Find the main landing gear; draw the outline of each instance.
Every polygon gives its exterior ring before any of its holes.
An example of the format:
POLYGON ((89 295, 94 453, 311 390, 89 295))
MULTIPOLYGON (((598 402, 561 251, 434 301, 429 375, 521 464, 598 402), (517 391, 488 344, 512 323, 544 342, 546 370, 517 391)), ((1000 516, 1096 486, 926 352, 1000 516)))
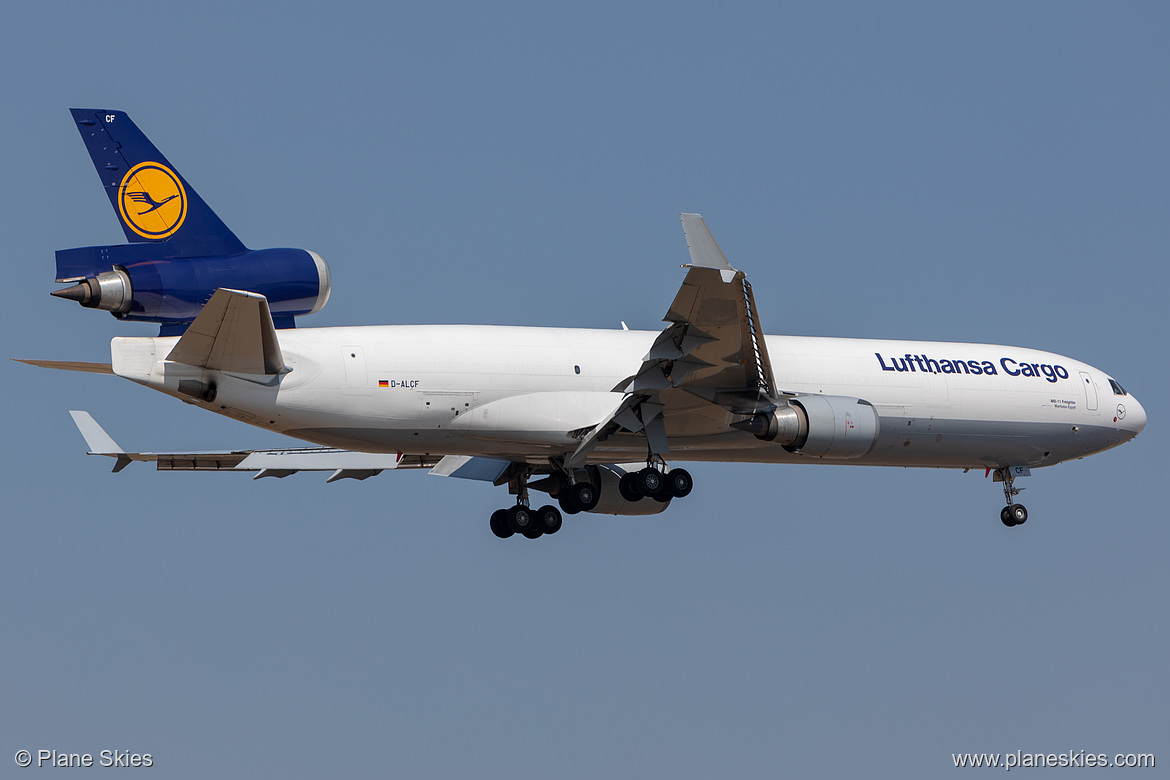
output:
POLYGON ((1010 527, 1024 524, 1028 518, 1028 513, 1023 504, 1013 503, 1014 497, 1020 493, 1024 488, 1014 488, 1014 479, 1010 468, 1000 468, 995 470, 1003 485, 1006 505, 1001 511, 1001 521, 1005 526, 1010 527))
MULTIPOLYGON (((593 471, 589 479, 581 478, 579 471, 577 481, 569 482, 572 477, 565 474, 555 475, 534 484, 534 489, 547 490, 555 496, 560 506, 546 505, 534 510, 529 503, 528 470, 513 476, 512 489, 517 496, 517 502, 513 507, 496 510, 490 517, 490 528, 498 538, 508 538, 518 534, 533 540, 547 534, 556 534, 561 528, 564 514, 570 515, 595 509, 601 499, 602 484, 612 491, 613 482, 599 478, 596 468, 590 467, 593 471)), ((672 499, 686 497, 693 489, 693 479, 685 469, 675 469, 665 472, 652 464, 638 471, 625 473, 618 482, 618 491, 625 502, 636 502, 646 497, 664 504, 672 499)))
POLYGON ((619 491, 626 501, 635 502, 645 497, 664 503, 674 498, 682 498, 689 494, 693 487, 693 479, 685 469, 673 469, 666 474, 650 465, 640 471, 626 473, 619 481, 619 491))
POLYGON ((561 489, 558 498, 559 507, 567 514, 575 514, 585 511, 590 511, 596 507, 600 499, 600 490, 589 482, 580 481, 561 489))

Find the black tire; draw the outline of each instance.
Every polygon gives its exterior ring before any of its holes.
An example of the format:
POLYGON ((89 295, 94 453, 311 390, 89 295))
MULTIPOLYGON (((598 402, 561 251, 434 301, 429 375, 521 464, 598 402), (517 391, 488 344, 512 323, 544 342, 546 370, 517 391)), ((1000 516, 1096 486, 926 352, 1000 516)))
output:
POLYGON ((522 534, 525 538, 532 539, 536 539, 542 536, 543 532, 538 528, 533 527, 523 531, 522 534))
POLYGON ((587 482, 577 482, 569 491, 574 497, 577 503, 580 507, 581 511, 591 511, 598 503, 600 499, 600 491, 591 484, 587 482))
POLYGON ((1028 517, 1028 513, 1025 507, 1019 504, 1013 504, 1009 509, 1014 525, 1021 525, 1027 522, 1028 517))
POLYGON ((657 470, 651 467, 647 467, 637 472, 636 479, 634 483, 636 491, 646 496, 652 497, 660 491, 664 482, 663 475, 657 470))
POLYGON ((547 505, 540 508, 536 514, 536 526, 542 533, 551 535, 557 533, 561 528, 563 523, 561 512, 555 507, 551 505, 547 505))
POLYGON ((690 494, 693 488, 693 480, 689 472, 683 469, 672 469, 666 476, 666 480, 672 497, 677 498, 683 498, 690 494))
POLYGON ((570 515, 574 515, 582 511, 580 504, 571 488, 567 488, 562 490, 558 498, 558 502, 562 511, 566 514, 570 515))
POLYGON ((636 484, 636 489, 643 494, 661 503, 668 501, 672 497, 668 480, 661 472, 651 467, 648 467, 638 472, 636 484))
POLYGON ((1011 506, 1004 506, 1001 511, 1001 522, 1007 527, 1014 527, 1016 524, 1010 513, 1011 506))
POLYGON ((528 507, 521 505, 516 505, 507 510, 507 524, 512 531, 518 533, 523 533, 527 530, 531 530, 534 526, 534 513, 528 507))
POLYGON ((637 482, 637 472, 630 472, 623 475, 619 481, 619 492, 624 500, 628 502, 635 502, 642 499, 643 495, 637 491, 636 480, 637 482))
POLYGON ((490 521, 490 526, 493 533, 500 538, 510 538, 515 533, 509 525, 507 520, 508 510, 504 509, 496 510, 491 516, 490 521))

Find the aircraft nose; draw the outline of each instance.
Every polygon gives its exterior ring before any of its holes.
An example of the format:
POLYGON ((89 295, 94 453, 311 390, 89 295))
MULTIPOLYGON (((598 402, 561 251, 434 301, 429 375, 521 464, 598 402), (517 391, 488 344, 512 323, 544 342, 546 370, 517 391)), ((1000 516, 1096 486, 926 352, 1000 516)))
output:
POLYGON ((1130 431, 1134 437, 1143 430, 1147 421, 1145 410, 1135 397, 1130 396, 1124 400, 1118 403, 1116 413, 1117 423, 1120 428, 1130 431))

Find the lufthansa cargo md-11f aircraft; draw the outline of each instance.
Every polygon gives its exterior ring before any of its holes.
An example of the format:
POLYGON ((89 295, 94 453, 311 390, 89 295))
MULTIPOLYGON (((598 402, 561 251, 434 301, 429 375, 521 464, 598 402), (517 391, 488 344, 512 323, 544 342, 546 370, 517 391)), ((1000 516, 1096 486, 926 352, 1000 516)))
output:
POLYGON ((690 461, 809 463, 984 469, 1003 484, 1002 523, 1017 526, 1028 518, 1014 482, 1034 469, 1101 452, 1134 438, 1146 424, 1145 410, 1112 376, 1075 359, 1028 348, 979 344, 765 336, 746 274, 733 268, 698 213, 680 216, 691 259, 660 332, 456 325, 296 328, 294 318, 321 310, 330 296, 330 272, 319 254, 299 249, 248 250, 123 111, 76 109, 71 111, 129 243, 57 251, 57 282, 70 284, 51 293, 126 320, 161 324, 157 338, 113 338, 111 364, 29 360, 33 365, 117 375, 222 415, 319 445, 292 449, 207 452, 124 452, 85 411, 72 413, 93 454, 114 457, 116 472, 132 461, 155 461, 159 470, 233 470, 281 478, 299 471, 327 471, 329 481, 409 468, 506 485, 516 501, 490 516, 495 535, 537 537, 560 530, 563 513, 653 514, 692 491, 691 475, 673 464, 690 461), (546 492, 557 502, 538 507, 532 491, 546 492))

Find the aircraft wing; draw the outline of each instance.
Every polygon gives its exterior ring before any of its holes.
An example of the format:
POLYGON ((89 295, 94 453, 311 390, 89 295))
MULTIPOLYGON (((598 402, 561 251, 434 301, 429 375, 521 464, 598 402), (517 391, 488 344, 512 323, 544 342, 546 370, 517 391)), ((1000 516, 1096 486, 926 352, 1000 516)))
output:
POLYGON ((616 411, 586 435, 575 452, 566 459, 566 466, 579 466, 598 443, 619 430, 644 431, 652 454, 663 455, 669 452, 668 436, 702 436, 728 433, 732 423, 759 412, 775 408, 777 392, 752 289, 744 274, 732 267, 699 214, 681 214, 681 218, 691 259, 686 276, 663 321, 669 324, 655 340, 637 373, 614 390, 627 393, 616 411))
POLYGON ((89 454, 116 458, 113 472, 119 472, 133 461, 154 462, 158 471, 221 471, 256 472, 254 478, 287 476, 300 471, 332 471, 326 482, 349 478, 362 480, 388 470, 432 468, 442 460, 442 456, 358 452, 334 448, 314 447, 265 450, 243 450, 164 452, 125 452, 86 411, 70 411, 71 416, 90 448, 89 454))

